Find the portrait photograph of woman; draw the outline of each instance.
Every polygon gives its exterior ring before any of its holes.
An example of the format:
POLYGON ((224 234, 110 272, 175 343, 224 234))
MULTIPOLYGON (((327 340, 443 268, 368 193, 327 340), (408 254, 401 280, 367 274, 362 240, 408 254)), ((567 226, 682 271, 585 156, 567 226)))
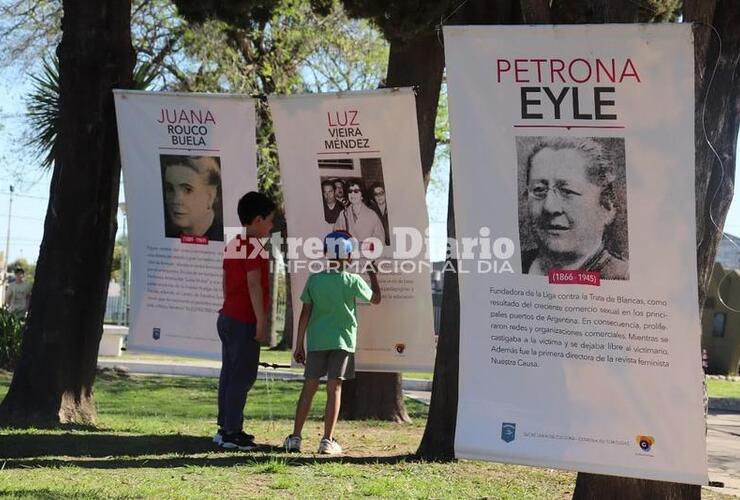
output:
POLYGON ((163 193, 165 226, 165 236, 169 238, 179 238, 183 236, 207 237, 209 241, 223 241, 222 195, 220 158, 204 156, 160 155, 163 193))

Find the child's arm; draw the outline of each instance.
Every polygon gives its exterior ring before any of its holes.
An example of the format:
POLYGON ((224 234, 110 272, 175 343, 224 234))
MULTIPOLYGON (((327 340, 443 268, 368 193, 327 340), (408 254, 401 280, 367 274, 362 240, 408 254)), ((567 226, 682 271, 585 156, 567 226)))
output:
POLYGON ((296 362, 301 364, 305 362, 305 358, 304 341, 306 332, 312 309, 312 304, 304 303, 300 315, 297 334, 296 347, 294 354, 294 358, 296 362))
POLYGON ((255 269, 247 272, 247 284, 252 306, 256 319, 256 329, 255 340, 260 343, 266 342, 268 336, 267 327, 267 316, 264 308, 263 295, 261 284, 261 269, 255 269))
POLYGON ((372 292, 372 296, 370 300, 370 304, 379 304, 381 301, 381 292, 377 278, 377 276, 373 264, 373 269, 367 271, 368 276, 370 280, 370 284, 372 292))

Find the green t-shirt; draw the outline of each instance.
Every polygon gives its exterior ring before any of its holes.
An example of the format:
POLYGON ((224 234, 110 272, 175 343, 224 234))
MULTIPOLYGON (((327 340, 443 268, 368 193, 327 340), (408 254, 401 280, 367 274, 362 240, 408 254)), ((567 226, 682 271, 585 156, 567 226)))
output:
POLYGON ((357 330, 356 299, 360 299, 367 302, 372 298, 372 290, 362 277, 356 274, 341 271, 325 271, 310 275, 301 296, 301 302, 313 305, 307 330, 307 351, 333 350, 338 349, 350 352, 355 352, 357 330))

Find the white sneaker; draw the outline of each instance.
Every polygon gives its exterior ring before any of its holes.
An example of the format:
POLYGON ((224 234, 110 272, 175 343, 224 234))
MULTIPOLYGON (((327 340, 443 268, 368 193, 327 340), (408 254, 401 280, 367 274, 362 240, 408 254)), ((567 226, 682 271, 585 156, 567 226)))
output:
POLYGON ((322 438, 318 451, 319 454, 327 454, 334 455, 342 453, 342 449, 338 442, 334 439, 322 438))
POLYGON ((285 438, 283 445, 287 452, 293 452, 291 451, 300 452, 301 450, 301 444, 302 440, 301 436, 290 435, 285 438))
POLYGON ((220 447, 223 442, 223 433, 221 429, 218 429, 216 433, 214 435, 212 440, 214 444, 215 444, 220 447))

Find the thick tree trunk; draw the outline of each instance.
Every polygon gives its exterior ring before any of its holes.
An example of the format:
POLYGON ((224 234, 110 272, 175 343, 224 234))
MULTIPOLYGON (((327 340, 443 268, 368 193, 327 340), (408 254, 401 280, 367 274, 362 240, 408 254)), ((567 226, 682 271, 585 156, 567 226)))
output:
MULTIPOLYGON (((736 145, 740 120, 740 75, 738 71, 740 52, 740 35, 736 29, 740 24, 740 3, 725 0, 717 2, 715 14, 713 2, 687 3, 686 20, 714 24, 722 40, 722 55, 718 58, 718 42, 709 26, 696 25, 695 31, 695 142, 696 146, 695 165, 697 250, 697 268, 699 288, 699 306, 703 304, 716 250, 722 235, 722 227, 732 199, 736 145), (711 142, 717 153, 713 152, 707 141, 711 142)), ((686 500, 702 498, 700 486, 579 473, 573 498, 579 500, 618 498, 686 500)))
POLYGON ((358 372, 355 379, 344 382, 342 390, 342 403, 340 413, 341 418, 346 420, 369 419, 375 419, 396 422, 410 422, 403 399, 400 373, 358 372))
MULTIPOLYGON (((444 276, 442 309, 434 372, 432 395, 426 428, 417 455, 428 460, 449 460, 454 458, 454 444, 456 425, 458 393, 460 313, 458 274, 452 270, 457 270, 457 259, 447 259, 444 276)), ((452 180, 452 175, 450 175, 447 228, 448 238, 455 238, 454 210, 452 180)))
MULTIPOLYGON (((430 33, 409 41, 391 41, 387 76, 385 83, 386 87, 402 87, 415 86, 422 170, 425 187, 427 186, 436 148, 435 125, 444 65, 443 48, 435 33, 430 33)), ((410 421, 403 399, 401 373, 358 372, 355 380, 343 383, 341 418, 350 419, 362 419, 373 418, 401 422, 410 421)))
MULTIPOLYGON (((416 455, 429 460, 454 460, 454 444, 456 425, 458 394, 460 321, 459 285, 457 273, 457 259, 447 259, 445 269, 440 331, 438 341, 435 364, 431 401, 426 428, 416 455)), ((450 20, 450 24, 512 24, 522 21, 522 10, 526 10, 530 16, 542 16, 543 3, 538 0, 532 0, 530 8, 521 7, 516 0, 471 0, 450 20)), ((456 233, 454 219, 453 186, 451 173, 448 201, 447 238, 456 238, 456 233)))
POLYGON ((628 478, 581 473, 577 476, 576 486, 573 496, 573 500, 607 500, 638 499, 650 500, 654 499, 669 500, 701 499, 701 490, 700 486, 666 482, 642 480, 628 478))
MULTIPOLYGON (((726 0, 715 1, 685 0, 685 20, 706 23, 695 30, 696 60, 696 193, 697 250, 700 305, 704 301, 705 289, 718 243, 721 237, 721 228, 732 198, 736 144, 740 119, 740 74, 738 67, 740 56, 740 33, 736 30, 740 23, 740 3, 726 0), (711 88, 707 91, 717 56, 717 40, 708 24, 714 24, 722 40, 723 50, 711 88), (704 136, 704 128, 717 153, 712 151, 704 136)), ((431 406, 426 430, 418 454, 427 459, 453 458, 457 401, 459 330, 459 306, 457 295, 448 294, 448 287, 458 284, 446 275, 441 335, 438 348, 431 406), (447 320, 452 315, 457 321, 447 320)), ((580 473, 574 497, 579 499, 642 498, 690 499, 699 497, 701 493, 699 486, 580 473)), ((553 12, 543 11, 543 3, 538 0, 522 0, 522 12, 529 23, 558 22, 585 22, 584 14, 590 16, 592 21, 634 21, 651 12, 635 10, 636 3, 630 0, 605 2, 597 1, 551 2, 553 12)), ((506 6, 506 1, 500 1, 496 9, 506 6)), ((448 225, 453 221, 451 204, 448 225)), ((467 23, 481 17, 479 12, 478 17, 468 18, 467 23)), ((503 19, 498 19, 499 24, 508 23, 503 19)))
POLYGON ((41 245, 28 322, 23 338, 22 353, 8 393, 0 407, 0 422, 18 424, 34 423, 51 424, 74 422, 92 423, 96 416, 93 393, 98 347, 101 336, 115 235, 120 169, 112 88, 131 87, 134 56, 130 35, 130 0, 111 0, 104 2, 65 0, 63 4, 62 40, 57 50, 60 63, 60 110, 56 154, 43 240, 41 245))
POLYGON ((442 44, 436 33, 430 33, 406 42, 398 41, 391 41, 387 73, 385 83, 386 87, 408 87, 412 86, 416 88, 416 107, 422 170, 425 186, 428 184, 437 144, 435 133, 435 128, 440 92, 444 69, 444 53, 442 44))

